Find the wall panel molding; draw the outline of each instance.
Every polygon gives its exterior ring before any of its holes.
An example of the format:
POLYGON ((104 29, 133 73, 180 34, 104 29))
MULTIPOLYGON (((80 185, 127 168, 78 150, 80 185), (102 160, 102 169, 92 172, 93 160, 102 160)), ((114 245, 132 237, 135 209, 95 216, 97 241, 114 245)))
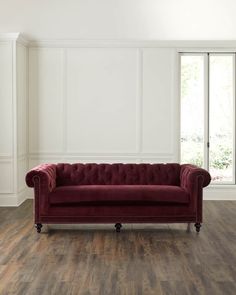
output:
POLYGON ((29 47, 29 40, 26 39, 22 34, 18 32, 13 32, 15 33, 0 33, 0 40, 1 44, 3 42, 16 42, 23 45, 27 47, 28 45, 29 47))
POLYGON ((0 70, 0 78, 1 82, 0 93, 0 116, 1 120, 0 131, 0 139, 1 137, 0 146, 0 154, 4 156, 7 155, 13 155, 13 142, 14 138, 13 129, 13 93, 14 89, 13 85, 13 74, 14 64, 12 54, 13 56, 13 43, 14 42, 10 41, 0 43, 0 61, 1 65, 0 70))
POLYGON ((49 48, 30 48, 29 53, 29 76, 30 74, 29 83, 29 152, 45 152, 52 153, 58 151, 62 152, 63 139, 62 135, 63 125, 63 83, 62 79, 63 75, 63 49, 59 48, 55 49, 49 48))
POLYGON ((137 152, 140 153, 142 152, 142 147, 143 123, 142 115, 143 97, 143 50, 139 48, 138 51, 137 59, 138 67, 138 74, 137 81, 138 79, 137 88, 137 100, 136 119, 136 124, 137 148, 137 152))
POLYGON ((93 152, 89 153, 77 152, 70 153, 72 152, 62 153, 55 152, 51 153, 43 153, 37 152, 39 153, 29 153, 29 157, 39 157, 41 156, 46 157, 57 156, 55 157, 61 156, 59 157, 77 156, 81 156, 81 157, 85 156, 90 157, 94 156, 99 157, 99 156, 103 157, 110 156, 133 156, 142 158, 143 157, 158 157, 158 156, 162 157, 166 157, 173 156, 173 154, 171 153, 136 153, 116 152, 108 152, 110 153, 102 152, 93 152))
POLYGON ((67 50, 67 89, 66 93, 67 101, 66 109, 67 113, 67 126, 66 130, 67 140, 67 152, 71 153, 88 151, 92 153, 101 152, 106 153, 123 151, 124 153, 137 152, 138 148, 137 143, 137 130, 136 128, 138 95, 137 91, 138 83, 138 53, 137 49, 123 48, 71 48, 67 50))
POLYGON ((11 154, 5 153, 1 153, 0 156, 0 161, 6 159, 12 159, 13 157, 13 155, 11 154))
POLYGON ((143 105, 142 109, 143 113, 143 152, 149 153, 153 153, 155 152, 173 154, 175 153, 173 146, 174 130, 175 123, 173 120, 175 108, 173 107, 175 98, 173 95, 172 88, 174 83, 173 78, 173 62, 176 57, 174 49, 168 48, 149 48, 147 49, 143 49, 143 105))
MULTIPOLYGON (((7 77, 4 87, 0 89, 1 98, 6 98, 0 109, 2 119, 6 115, 4 127, 0 132, 6 139, 0 147, 0 166, 5 172, 0 178, 0 205, 17 206, 33 192, 25 188, 24 176, 28 168, 43 162, 92 162, 163 163, 179 161, 179 117, 178 52, 236 51, 236 41, 167 41, 145 40, 46 40, 28 41, 18 33, 11 34, 0 34, 0 48, 2 48, 3 66, 0 71, 4 68, 3 79, 7 77), (102 133, 92 142, 88 136, 96 136, 97 131, 102 133), (67 140, 75 134, 78 140, 74 143, 67 140), (84 131, 79 124, 86 121, 84 131), (114 110, 120 110, 119 117, 114 110), (93 126, 93 119, 98 123, 93 126), (21 108, 23 102, 27 105, 21 108), (22 72, 25 77, 21 80, 22 72), (69 117, 73 112, 74 118, 69 117), (120 123, 115 125, 113 120, 120 123), (71 120, 75 123, 70 125, 71 120), (26 118, 26 122, 21 118, 26 118)), ((204 191, 204 198, 209 199, 235 199, 235 187, 227 188, 211 187, 204 191)))
MULTIPOLYGON (((0 48, 1 52, 0 57, 1 61, 0 74, 1 85, 0 90, 0 113, 1 120, 0 135, 1 139, 0 148, 0 166, 2 173, 0 175, 0 206, 18 206, 18 192, 26 187, 24 179, 25 173, 28 168, 27 135, 27 109, 28 79, 27 70, 28 72, 28 54, 27 41, 18 33, 13 34, 0 34, 0 48)), ((21 199, 24 199, 23 194, 21 199)))
MULTIPOLYGON (((44 75, 32 77, 32 71, 38 72, 37 67, 41 68, 40 64, 33 62, 36 60, 41 60, 41 56, 49 54, 55 58, 60 66, 60 72, 58 78, 61 86, 57 86, 52 79, 50 87, 58 90, 58 102, 61 106, 61 114, 57 116, 59 124, 55 131, 60 130, 61 143, 58 142, 57 147, 52 149, 47 149, 41 138, 39 126, 35 126, 31 118, 29 122, 30 129, 29 136, 29 154, 56 155, 66 157, 66 155, 93 156, 119 155, 123 156, 132 154, 132 158, 138 155, 138 159, 143 159, 142 153, 148 152, 151 158, 153 153, 161 158, 161 154, 168 154, 168 159, 177 159, 173 146, 174 121, 167 122, 171 132, 165 136, 171 141, 168 150, 161 150, 154 148, 149 151, 143 148, 143 138, 144 134, 143 125, 143 101, 148 100, 144 93, 143 83, 145 76, 143 69, 144 65, 144 54, 151 49, 137 46, 148 44, 149 43, 106 42, 107 46, 98 46, 103 44, 102 40, 92 44, 89 41, 85 47, 86 42, 79 43, 74 47, 53 47, 34 47, 30 48, 30 83, 29 87, 30 91, 30 104, 29 113, 32 114, 32 98, 43 92, 44 75), (95 99, 95 94, 97 90, 93 91, 93 87, 98 87, 98 94, 104 100, 101 96, 101 89, 105 90, 105 95, 108 103, 107 110, 109 112, 109 100, 113 98, 113 93, 106 92, 106 88, 99 88, 103 82, 102 77, 109 80, 113 73, 111 72, 107 77, 105 69, 112 65, 113 72, 115 68, 117 58, 126 58, 126 64, 129 63, 128 68, 116 68, 125 75, 129 71, 133 74, 133 79, 128 88, 133 94, 134 103, 129 105, 125 112, 129 112, 135 121, 135 127, 132 128, 128 120, 125 129, 133 130, 127 138, 131 142, 127 143, 125 139, 121 138, 121 134, 118 135, 119 140, 117 145, 108 146, 105 141, 102 147, 100 139, 93 143, 89 138, 96 134, 96 130, 90 127, 92 120, 97 120, 98 127, 100 119, 105 120, 101 117, 95 117, 97 110, 92 108, 92 104, 87 100, 91 99, 91 94, 95 99), (101 84, 94 85, 93 74, 93 70, 97 71, 96 77, 101 80, 101 84), (35 136, 41 142, 39 146, 35 145, 35 136), (77 138, 75 143, 70 141, 72 137, 77 138), (121 148, 121 143, 126 144, 126 149, 121 148), (135 144, 132 143, 131 136, 135 139, 135 144), (87 82, 87 87, 82 85, 87 82), (81 129, 81 124, 86 125, 81 129), (84 124, 87 118, 88 123, 84 124), (78 105, 73 105, 75 101, 78 105), (134 46, 125 46, 132 44, 134 46), (85 72, 91 69, 91 72, 85 72), (74 109, 73 114, 70 111, 74 109), (75 122, 71 125, 71 121, 75 122), (35 82, 37 86, 35 89, 35 82), (80 118, 82 115, 84 119, 80 118)), ((116 116, 112 119, 107 121, 107 128, 104 130, 99 130, 100 133, 108 132, 111 143, 115 139, 111 126, 112 120, 118 120, 116 116)), ((156 120, 162 114, 158 112, 158 102, 160 98, 157 96, 152 109, 156 109, 156 120)), ((169 48, 163 48, 162 52, 167 51, 167 55, 171 54, 169 63, 173 63, 173 51, 169 48)), ((47 105, 41 106, 41 100, 39 95, 36 101, 40 104, 42 115, 47 105)), ((124 114, 121 114, 120 129, 128 117, 123 118, 124 114)), ((174 107, 170 105, 171 118, 175 116, 174 111, 174 107)), ((122 76, 117 75, 117 81, 111 80, 112 83, 119 83, 122 76)), ((173 102, 174 98, 172 92, 167 100, 173 102)), ((50 118, 43 116, 50 128, 50 118)), ((163 138, 160 137, 155 141, 163 142, 163 138)), ((170 73, 170 85, 174 83, 170 73)), ((117 96, 116 102, 124 98, 117 96)), ((47 70, 47 64, 45 64, 43 72, 47 70)), ((47 129, 41 126, 42 131, 47 129)), ((116 95, 116 89, 114 89, 114 95, 116 95)), ((50 101, 49 95, 46 101, 50 101)), ((49 134, 44 138, 50 138, 49 134)), ((153 135, 158 137, 158 133, 153 135)), ((56 115, 54 114, 52 120, 56 115)), ((159 54, 157 49, 156 53, 159 54)))
POLYGON ((231 50, 236 48, 236 40, 171 40, 120 40, 101 40, 66 39, 56 39, 52 40, 44 39, 38 40, 31 40, 29 43, 29 47, 38 48, 87 48, 177 48, 180 50, 196 50, 197 47, 199 50, 203 50, 206 48, 210 49, 227 50, 231 50))
POLYGON ((65 47, 63 50, 62 73, 62 91, 63 103, 62 101, 63 109, 63 115, 62 113, 63 119, 62 117, 63 122, 63 126, 62 135, 63 140, 62 149, 63 153, 66 153, 67 149, 67 50, 65 47))
POLYGON ((14 159, 1 159, 0 162, 0 170, 5 172, 0 174, 0 196, 1 198, 1 194, 12 194, 15 192, 14 187, 14 172, 15 174, 14 167, 15 169, 14 161, 15 163, 14 159))

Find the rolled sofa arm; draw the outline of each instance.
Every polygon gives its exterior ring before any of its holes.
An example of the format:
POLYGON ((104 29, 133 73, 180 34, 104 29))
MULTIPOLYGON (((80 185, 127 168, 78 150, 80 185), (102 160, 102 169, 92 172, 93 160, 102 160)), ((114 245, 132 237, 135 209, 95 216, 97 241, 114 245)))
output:
POLYGON ((33 180, 37 177, 39 180, 40 184, 40 188, 45 192, 51 192, 56 186, 56 165, 54 164, 42 164, 38 166, 29 171, 26 176, 26 184, 30 187, 34 187, 35 185, 35 181, 33 180))
POLYGON ((194 184, 199 177, 202 177, 203 181, 203 185, 201 186, 205 187, 208 186, 211 180, 211 177, 207 170, 200 168, 194 165, 188 164, 183 164, 182 166, 181 164, 180 177, 180 186, 188 191, 191 191, 194 185, 194 184))

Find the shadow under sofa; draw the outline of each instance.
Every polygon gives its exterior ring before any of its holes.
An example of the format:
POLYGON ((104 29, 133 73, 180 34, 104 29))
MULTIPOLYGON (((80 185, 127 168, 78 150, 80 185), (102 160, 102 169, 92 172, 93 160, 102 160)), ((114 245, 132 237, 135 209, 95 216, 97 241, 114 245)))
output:
POLYGON ((195 223, 196 231, 200 231, 202 220, 203 187, 207 186, 211 179, 210 174, 205 170, 196 166, 188 164, 181 165, 177 163, 163 164, 85 164, 79 163, 73 164, 62 163, 58 164, 42 164, 29 171, 26 176, 27 185, 34 188, 35 225, 38 232, 41 232, 42 224, 89 223, 115 223, 116 231, 120 231, 121 223, 195 223))

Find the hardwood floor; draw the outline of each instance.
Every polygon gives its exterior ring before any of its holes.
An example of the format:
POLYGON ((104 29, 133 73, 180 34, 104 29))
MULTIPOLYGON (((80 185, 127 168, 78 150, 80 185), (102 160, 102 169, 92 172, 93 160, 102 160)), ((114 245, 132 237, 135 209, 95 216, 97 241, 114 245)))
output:
POLYGON ((24 295, 43 294, 81 294, 86 295, 99 294, 156 295, 160 294, 173 295, 197 294, 216 295, 236 294, 236 202, 230 201, 204 201, 204 222, 200 234, 196 234, 193 224, 188 232, 186 224, 142 225, 124 224, 119 234, 115 232, 114 225, 80 225, 73 227, 76 229, 62 229, 62 226, 53 226, 45 233, 37 234, 33 224, 32 207, 32 201, 28 200, 17 208, 0 208, 0 294, 20 294, 24 295))

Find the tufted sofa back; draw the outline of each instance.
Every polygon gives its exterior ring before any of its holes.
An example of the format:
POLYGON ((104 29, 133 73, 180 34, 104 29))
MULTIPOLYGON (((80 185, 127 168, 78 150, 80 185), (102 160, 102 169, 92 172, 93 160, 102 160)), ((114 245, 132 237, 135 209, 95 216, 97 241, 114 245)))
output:
POLYGON ((76 185, 180 185, 180 165, 175 163, 171 164, 82 164, 78 163, 76 164, 57 164, 56 171, 57 179, 56 177, 57 186, 76 185))

